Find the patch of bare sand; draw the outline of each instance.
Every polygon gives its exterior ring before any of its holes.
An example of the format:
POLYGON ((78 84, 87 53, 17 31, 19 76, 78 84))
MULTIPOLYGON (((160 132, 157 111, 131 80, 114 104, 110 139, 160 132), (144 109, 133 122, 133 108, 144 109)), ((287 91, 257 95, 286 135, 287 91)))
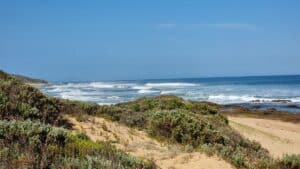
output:
POLYGON ((233 168, 231 165, 218 157, 214 156, 210 157, 202 153, 198 152, 190 152, 182 146, 178 145, 163 144, 154 139, 149 137, 145 132, 130 128, 118 123, 107 120, 102 118, 94 117, 90 117, 83 122, 78 122, 75 118, 69 117, 70 122, 74 124, 74 128, 83 132, 87 134, 91 139, 95 141, 99 140, 104 141, 111 141, 117 147, 128 152, 133 155, 141 157, 152 160, 162 169, 186 169, 184 168, 193 169, 229 169, 233 168))
POLYGON ((285 154, 300 154, 300 124, 284 122, 277 120, 261 119, 245 117, 228 117, 231 126, 238 131, 244 136, 250 139, 250 140, 254 140, 260 143, 264 148, 268 149, 271 154, 275 157, 281 157, 285 154))

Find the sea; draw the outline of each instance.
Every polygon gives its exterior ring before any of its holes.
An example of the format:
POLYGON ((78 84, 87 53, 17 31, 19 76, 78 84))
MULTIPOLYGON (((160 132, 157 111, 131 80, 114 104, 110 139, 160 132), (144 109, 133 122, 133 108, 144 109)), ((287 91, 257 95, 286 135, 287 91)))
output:
POLYGON ((291 112, 292 113, 300 113, 300 75, 286 75, 284 76, 260 76, 236 77, 195 78, 165 79, 133 80, 107 81, 75 82, 61 82, 51 83, 39 87, 41 91, 49 95, 65 99, 85 101, 98 103, 100 105, 107 105, 130 101, 145 96, 170 95, 175 95, 188 100, 199 101, 207 101, 225 105, 238 105, 250 108, 261 109, 273 109, 291 112))

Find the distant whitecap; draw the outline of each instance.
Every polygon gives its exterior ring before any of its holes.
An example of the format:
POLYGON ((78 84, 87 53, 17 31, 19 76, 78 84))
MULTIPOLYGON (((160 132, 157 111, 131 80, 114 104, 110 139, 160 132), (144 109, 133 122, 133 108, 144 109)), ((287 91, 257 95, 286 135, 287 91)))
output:
POLYGON ((107 81, 103 82, 99 81, 77 83, 73 82, 65 83, 56 83, 38 87, 45 93, 53 96, 73 100, 91 101, 102 105, 105 104, 113 104, 133 100, 142 96, 155 96, 165 94, 173 94, 184 98, 185 99, 197 101, 209 101, 221 104, 236 104, 243 105, 248 104, 260 107, 282 109, 291 111, 285 107, 293 107, 293 111, 300 111, 297 107, 300 107, 300 76, 284 77, 273 77, 249 78, 229 78, 185 79, 179 79, 178 81, 170 80, 153 80, 131 81, 107 81), (289 103, 278 102, 274 102, 274 100, 289 100, 289 103))

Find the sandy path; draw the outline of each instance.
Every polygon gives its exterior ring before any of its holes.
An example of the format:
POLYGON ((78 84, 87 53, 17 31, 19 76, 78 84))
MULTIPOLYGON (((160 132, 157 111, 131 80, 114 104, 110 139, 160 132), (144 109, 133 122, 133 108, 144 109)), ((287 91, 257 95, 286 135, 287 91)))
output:
POLYGON ((240 132, 244 136, 250 139, 250 140, 254 140, 260 143, 265 148, 269 150, 271 154, 275 157, 280 157, 284 154, 300 154, 300 124, 279 121, 277 120, 262 119, 243 117, 228 117, 231 126, 240 132))
POLYGON ((74 124, 74 128, 81 131, 86 133, 91 139, 95 141, 97 140, 110 141, 114 143, 117 147, 137 156, 153 160, 160 168, 165 169, 186 169, 184 168, 193 169, 228 169, 233 168, 230 164, 219 158, 215 156, 209 157, 206 155, 199 152, 190 152, 185 148, 181 146, 177 145, 166 145, 159 142, 154 139, 150 138, 145 132, 130 128, 115 122, 110 121, 102 118, 94 117, 89 117, 89 119, 83 122, 79 122, 75 120, 75 118, 68 117, 69 120, 74 124))

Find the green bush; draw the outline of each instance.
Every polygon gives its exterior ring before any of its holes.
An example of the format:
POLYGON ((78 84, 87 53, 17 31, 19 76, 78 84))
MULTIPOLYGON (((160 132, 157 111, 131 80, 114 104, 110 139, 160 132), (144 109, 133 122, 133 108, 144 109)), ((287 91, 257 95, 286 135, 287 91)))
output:
POLYGON ((193 114, 188 111, 184 110, 176 109, 178 110, 160 110, 154 111, 149 113, 150 119, 149 126, 149 130, 152 135, 168 138, 176 142, 184 144, 189 144, 194 146, 198 146, 201 144, 210 144, 208 143, 224 144, 225 140, 218 131, 213 129, 213 128, 205 118, 202 119, 194 117, 193 114))
POLYGON ((100 142, 94 143, 85 136, 81 134, 70 133, 69 131, 59 128, 54 128, 50 126, 28 121, 21 122, 15 121, 0 121, 0 166, 7 168, 81 168, 83 169, 88 168, 137 168, 155 168, 154 164, 131 156, 115 148, 108 143, 100 142))
POLYGON ((281 169, 300 169, 300 154, 296 155, 286 155, 282 158, 283 159, 279 161, 279 165, 281 169))
POLYGON ((220 122, 220 116, 214 114, 215 118, 211 118, 210 116, 199 115, 187 110, 177 109, 175 110, 156 110, 148 112, 149 116, 148 132, 153 136, 174 142, 189 145, 193 145, 194 148, 198 148, 208 153, 208 155, 217 154, 221 156, 239 168, 249 168, 252 166, 258 165, 260 159, 271 159, 267 151, 261 147, 258 143, 252 142, 243 138, 229 127, 226 122, 220 122))
POLYGON ((197 113, 208 115, 209 114, 216 114, 218 113, 218 109, 217 106, 213 106, 208 104, 209 103, 193 102, 187 102, 186 104, 186 108, 191 111, 197 113))
POLYGON ((43 123, 53 124, 57 125, 62 124, 62 118, 60 114, 60 107, 61 105, 59 100, 48 97, 44 95, 37 89, 25 84, 19 80, 0 71, 0 116, 2 120, 5 119, 9 120, 14 119, 24 120, 29 119, 35 121, 39 121, 43 123))

